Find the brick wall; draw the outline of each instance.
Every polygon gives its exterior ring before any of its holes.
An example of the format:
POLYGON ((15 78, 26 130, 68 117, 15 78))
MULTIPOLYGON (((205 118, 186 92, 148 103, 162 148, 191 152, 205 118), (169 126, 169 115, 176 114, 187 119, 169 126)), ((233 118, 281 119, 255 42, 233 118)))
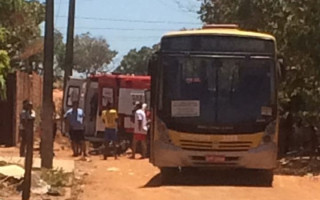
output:
POLYGON ((14 122, 15 120, 14 131, 14 144, 17 144, 19 140, 19 131, 20 115, 19 115, 22 110, 22 102, 27 99, 31 101, 32 101, 34 110, 36 111, 36 115, 35 130, 39 129, 40 114, 42 103, 42 92, 43 80, 41 76, 35 73, 34 73, 30 75, 26 73, 18 71, 16 73, 16 90, 15 107, 14 111, 15 113, 15 117, 14 122))

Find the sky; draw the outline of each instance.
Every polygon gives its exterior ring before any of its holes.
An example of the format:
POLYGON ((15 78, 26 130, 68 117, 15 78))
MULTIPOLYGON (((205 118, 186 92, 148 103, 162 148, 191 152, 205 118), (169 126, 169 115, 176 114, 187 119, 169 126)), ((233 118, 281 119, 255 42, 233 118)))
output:
MULTIPOLYGON (((129 50, 136 48, 138 50, 144 46, 150 47, 159 42, 162 35, 167 32, 184 28, 198 28, 203 25, 197 13, 200 7, 200 1, 196 0, 76 0, 75 34, 78 34, 90 32, 92 36, 105 38, 109 44, 111 49, 117 51, 118 55, 114 60, 111 67, 118 66, 123 56, 127 54, 129 50)), ((69 0, 55 0, 55 28, 59 30, 65 37, 67 30, 67 21, 69 0)))

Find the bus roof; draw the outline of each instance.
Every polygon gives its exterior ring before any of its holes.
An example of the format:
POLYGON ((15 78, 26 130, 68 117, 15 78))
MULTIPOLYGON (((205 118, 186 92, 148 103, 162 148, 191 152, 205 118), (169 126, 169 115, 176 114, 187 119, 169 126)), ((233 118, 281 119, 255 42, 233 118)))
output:
POLYGON ((253 32, 249 31, 245 31, 235 28, 204 28, 204 29, 184 30, 180 31, 176 31, 170 32, 164 35, 163 37, 185 36, 200 35, 210 35, 229 36, 249 37, 251 37, 261 39, 270 40, 274 40, 275 42, 275 38, 272 35, 263 33, 253 32))

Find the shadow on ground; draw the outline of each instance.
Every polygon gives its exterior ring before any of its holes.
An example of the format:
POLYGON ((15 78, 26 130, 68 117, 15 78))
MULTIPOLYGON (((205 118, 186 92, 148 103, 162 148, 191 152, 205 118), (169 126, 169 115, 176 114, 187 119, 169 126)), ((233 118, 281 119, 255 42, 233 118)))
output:
POLYGON ((259 175, 256 171, 240 170, 225 170, 207 171, 196 170, 183 173, 179 173, 175 176, 170 178, 170 182, 163 182, 162 179, 161 174, 157 174, 144 185, 143 188, 155 187, 166 186, 234 186, 257 187, 271 187, 260 179, 259 175))

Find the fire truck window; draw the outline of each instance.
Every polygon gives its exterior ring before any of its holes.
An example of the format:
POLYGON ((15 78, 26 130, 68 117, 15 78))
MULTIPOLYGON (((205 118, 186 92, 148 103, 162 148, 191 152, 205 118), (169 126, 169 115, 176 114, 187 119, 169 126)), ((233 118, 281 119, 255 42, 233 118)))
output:
POLYGON ((72 86, 68 88, 68 92, 67 95, 68 93, 67 100, 67 106, 70 107, 72 106, 72 102, 79 101, 80 93, 80 88, 78 87, 72 86))
POLYGON ((102 90, 102 107, 103 107, 107 106, 108 102, 112 104, 114 103, 113 98, 114 100, 113 95, 113 89, 111 88, 104 87, 102 90))
POLYGON ((91 121, 95 118, 97 113, 98 107, 98 92, 95 92, 91 98, 90 103, 90 117, 91 121))

